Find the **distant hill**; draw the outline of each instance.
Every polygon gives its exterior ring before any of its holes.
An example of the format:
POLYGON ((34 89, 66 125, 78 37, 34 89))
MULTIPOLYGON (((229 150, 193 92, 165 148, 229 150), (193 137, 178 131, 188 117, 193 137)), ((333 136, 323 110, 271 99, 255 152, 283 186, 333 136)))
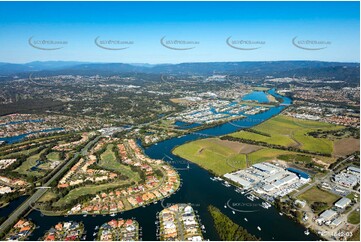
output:
POLYGON ((272 76, 276 77, 295 76, 305 76, 315 78, 328 78, 344 80, 352 82, 359 82, 360 70, 360 63, 354 63, 331 62, 311 61, 265 61, 243 62, 215 62, 193 63, 167 64, 160 64, 156 65, 142 64, 110 63, 89 63, 58 61, 52 61, 48 62, 34 62, 23 64, 0 63, 0 76, 12 76, 14 75, 25 76, 32 72, 37 72, 37 76, 48 75, 70 74, 75 75, 112 75, 128 73, 169 74, 196 75, 204 75, 221 74, 236 75, 258 77, 272 76))
POLYGON ((65 68, 69 67, 73 67, 78 65, 85 64, 85 62, 63 61, 47 61, 43 62, 39 61, 34 61, 36 62, 31 62, 24 64, 20 64, 8 63, 0 62, 0 75, 5 76, 11 75, 15 75, 19 73, 28 72, 37 72, 45 70, 53 70, 65 68))

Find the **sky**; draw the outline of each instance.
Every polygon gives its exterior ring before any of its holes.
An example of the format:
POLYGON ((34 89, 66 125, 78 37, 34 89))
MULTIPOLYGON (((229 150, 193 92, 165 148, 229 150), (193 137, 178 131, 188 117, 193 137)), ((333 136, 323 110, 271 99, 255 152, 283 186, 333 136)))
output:
POLYGON ((155 64, 162 63, 240 61, 313 60, 347 62, 360 62, 360 2, 0 2, 0 62, 23 63, 34 61, 74 61, 97 62, 146 63, 155 64))

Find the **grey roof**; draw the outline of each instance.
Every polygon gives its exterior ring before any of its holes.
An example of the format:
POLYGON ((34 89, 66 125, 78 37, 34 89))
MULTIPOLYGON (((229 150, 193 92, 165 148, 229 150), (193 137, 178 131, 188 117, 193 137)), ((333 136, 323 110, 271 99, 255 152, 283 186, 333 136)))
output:
POLYGON ((262 171, 264 171, 268 173, 273 173, 277 170, 275 168, 268 166, 262 163, 259 163, 255 164, 252 166, 262 171))
POLYGON ((338 226, 340 223, 341 225, 342 219, 343 218, 339 217, 335 219, 331 222, 331 225, 338 226))
POLYGON ((351 200, 348 198, 344 197, 340 199, 335 203, 335 206, 340 207, 344 207, 348 205, 350 202, 351 204, 351 200))
POLYGON ((333 217, 337 215, 337 212, 336 212, 332 210, 327 210, 323 212, 319 217, 325 220, 329 220, 333 218, 333 217))
POLYGON ((355 172, 360 173, 360 169, 356 167, 350 166, 346 169, 353 172, 355 172))

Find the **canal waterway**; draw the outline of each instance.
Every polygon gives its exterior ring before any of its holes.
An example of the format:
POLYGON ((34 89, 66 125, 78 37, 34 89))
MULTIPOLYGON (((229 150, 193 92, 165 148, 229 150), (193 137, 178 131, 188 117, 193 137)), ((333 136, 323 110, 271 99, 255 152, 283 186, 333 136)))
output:
MULTIPOLYGON (((203 169, 198 166, 172 154, 172 150, 176 147, 183 144, 197 139, 228 134, 244 128, 252 127, 280 113, 286 106, 276 106, 271 108, 265 112, 249 116, 243 119, 224 124, 197 132, 163 141, 144 149, 144 151, 150 158, 157 159, 163 159, 169 163, 177 169, 181 178, 181 186, 179 190, 168 198, 148 206, 139 208, 116 215, 115 217, 98 215, 95 217, 88 215, 86 218, 80 215, 72 216, 44 216, 38 211, 33 211, 27 216, 41 228, 36 229, 29 240, 36 240, 42 236, 52 226, 59 222, 66 221, 82 221, 86 227, 86 240, 93 240, 94 228, 115 218, 133 218, 137 220, 142 228, 142 240, 157 240, 156 233, 157 228, 155 223, 157 214, 165 207, 175 203, 190 203, 197 212, 206 230, 204 234, 205 239, 216 240, 220 240, 214 228, 211 217, 207 210, 208 205, 212 205, 218 208, 235 222, 245 228, 251 233, 264 240, 318 240, 317 236, 313 234, 307 235, 304 234, 305 229, 300 225, 285 216, 280 215, 278 211, 273 207, 266 209, 260 206, 262 201, 258 200, 252 201, 248 200, 245 195, 236 192, 234 187, 225 187, 222 182, 211 180, 212 176, 209 172, 203 169), (236 209, 242 211, 233 213, 229 207, 224 207, 227 203, 236 209), (189 165, 189 169, 185 168, 189 165), (261 230, 257 229, 259 226, 261 230)), ((284 105, 291 104, 291 99, 278 95, 274 90, 270 90, 269 94, 282 98, 284 105)))

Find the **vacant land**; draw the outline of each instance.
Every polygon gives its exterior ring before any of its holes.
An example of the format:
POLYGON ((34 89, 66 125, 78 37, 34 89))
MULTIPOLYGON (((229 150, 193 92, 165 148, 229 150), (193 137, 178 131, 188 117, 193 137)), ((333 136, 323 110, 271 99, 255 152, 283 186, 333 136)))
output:
POLYGON ((181 104, 188 103, 189 101, 185 99, 179 98, 173 98, 169 100, 174 103, 181 104))
POLYGON ((269 101, 269 102, 273 103, 277 102, 276 98, 272 95, 268 94, 267 93, 267 97, 269 101))
POLYGON ((279 115, 251 129, 254 131, 241 131, 231 134, 231 136, 249 140, 265 142, 269 144, 279 145, 287 147, 294 147, 310 151, 329 154, 332 154, 334 145, 332 140, 321 138, 315 138, 307 134, 310 132, 318 130, 329 130, 340 129, 343 127, 326 123, 311 121, 297 119, 283 115, 279 115))
POLYGON ((270 88, 258 86, 254 87, 252 87, 252 90, 255 91, 266 91, 270 90, 270 88))
POLYGON ((246 154, 240 154, 240 150, 247 150, 247 151, 260 149, 256 146, 246 147, 246 144, 239 144, 241 143, 227 141, 225 142, 217 138, 212 138, 210 139, 198 140, 193 142, 187 143, 178 147, 173 150, 173 153, 183 158, 195 163, 208 170, 216 174, 216 175, 220 175, 240 169, 246 168, 246 154))
POLYGON ((345 138, 337 140, 334 143, 334 155, 337 156, 344 156, 352 153, 356 151, 360 151, 360 141, 361 140, 350 137, 349 138, 345 138))
POLYGON ((354 211, 350 213, 347 220, 348 220, 349 223, 354 224, 359 224, 360 222, 360 213, 356 211, 354 211))
POLYGON ((57 197, 57 196, 53 191, 49 190, 37 201, 42 202, 48 202, 53 200, 51 199, 56 199, 57 197))
POLYGON ((275 160, 284 160, 290 162, 296 161, 305 163, 312 162, 312 158, 314 157, 326 163, 332 163, 334 159, 329 157, 312 156, 305 154, 285 150, 275 149, 254 145, 231 141, 218 139, 219 138, 208 138, 187 143, 178 147, 173 150, 174 154, 199 165, 204 168, 211 171, 217 175, 223 175, 226 173, 245 168, 253 164, 266 161, 275 160))
POLYGON ((280 158, 287 155, 292 156, 297 155, 297 153, 289 151, 282 150, 276 149, 267 148, 263 148, 263 149, 257 151, 250 154, 249 156, 249 160, 252 164, 255 163, 273 160, 278 159, 282 159, 280 158))
POLYGON ((354 231, 352 237, 349 238, 348 241, 360 241, 360 229, 358 229, 360 228, 356 229, 356 231, 354 231))
POLYGON ((311 206, 313 203, 318 202, 322 202, 327 204, 325 208, 326 209, 332 207, 332 206, 340 197, 336 195, 322 190, 316 187, 312 187, 312 188, 308 190, 302 194, 298 196, 298 199, 303 200, 304 200, 311 206))

